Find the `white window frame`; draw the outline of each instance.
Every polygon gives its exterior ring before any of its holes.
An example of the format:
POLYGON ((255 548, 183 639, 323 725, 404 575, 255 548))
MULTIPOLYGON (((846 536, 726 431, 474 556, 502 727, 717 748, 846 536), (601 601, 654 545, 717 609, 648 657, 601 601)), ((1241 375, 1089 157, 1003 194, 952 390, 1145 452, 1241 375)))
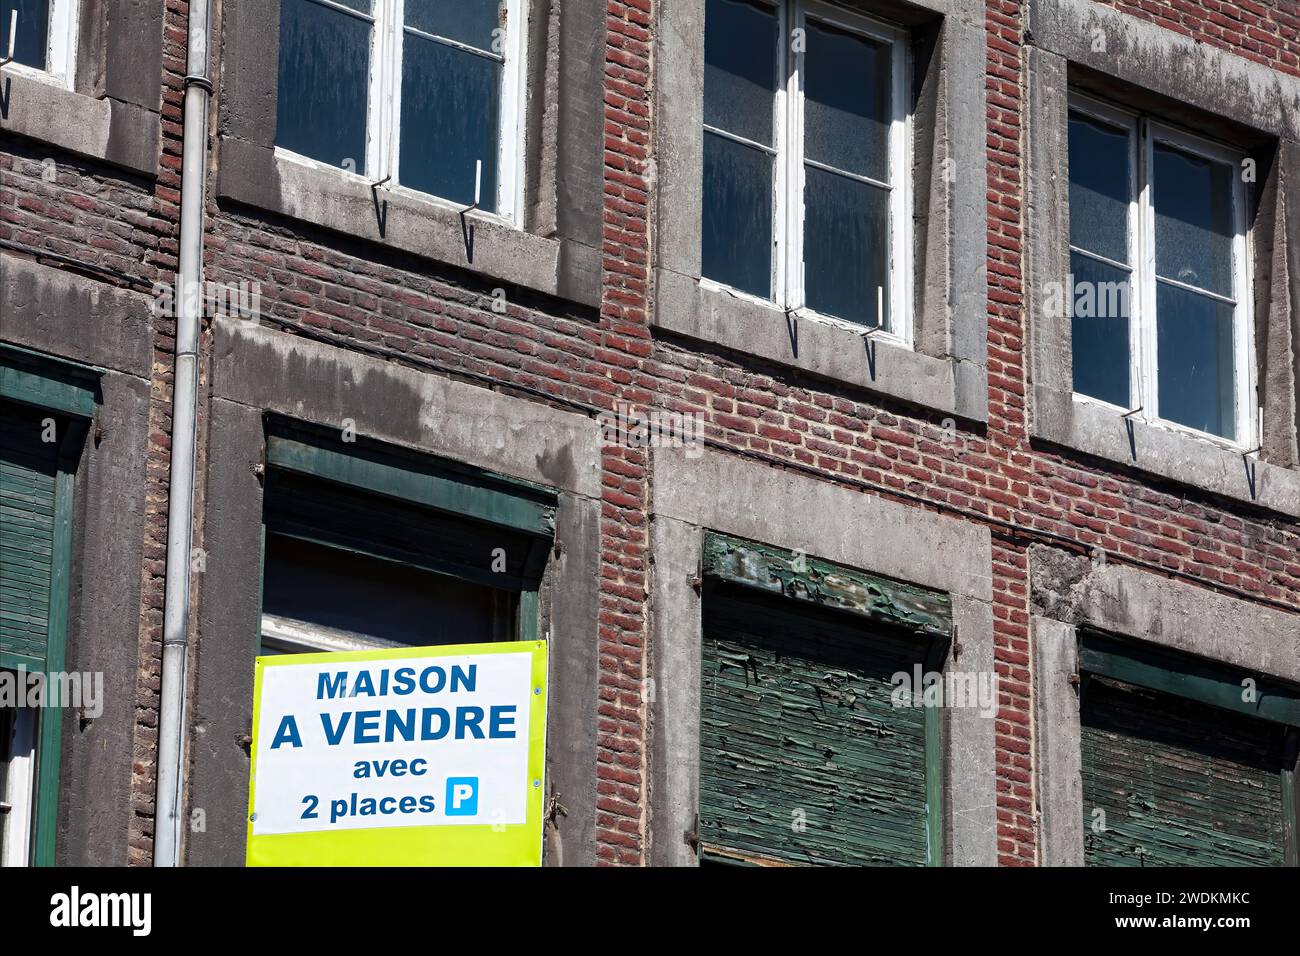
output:
POLYGON ((31 708, 18 708, 11 740, 0 740, 0 761, 9 755, 4 791, 0 793, 0 827, 3 837, 0 841, 0 867, 23 867, 29 864, 33 833, 36 769, 36 755, 38 716, 31 708))
POLYGON ((889 308, 870 335, 910 349, 912 345, 912 116, 908 106, 910 57, 906 31, 870 17, 814 0, 755 0, 777 12, 779 26, 778 81, 774 104, 773 148, 705 124, 704 130, 775 156, 773 211, 772 298, 762 298, 704 277, 701 285, 762 304, 775 305, 798 317, 823 322, 864 334, 863 324, 817 312, 806 304, 804 245, 806 159, 803 138, 805 49, 793 50, 794 29, 805 30, 809 19, 886 44, 891 48, 891 120, 889 136, 889 183, 883 183, 852 174, 851 178, 889 189, 889 308))
MULTIPOLYGON (((1121 411, 1154 426, 1199 437, 1236 450, 1254 450, 1262 433, 1256 396, 1257 370, 1254 356, 1253 245, 1246 221, 1247 189, 1241 173, 1246 154, 1229 146, 1081 93, 1070 93, 1068 109, 1128 133, 1130 154, 1129 213, 1128 231, 1131 265, 1127 266, 1070 245, 1069 250, 1106 264, 1130 270, 1130 394, 1133 408, 1121 411), (1171 280, 1157 279, 1155 259, 1155 213, 1152 192, 1154 147, 1157 142, 1231 168, 1233 220, 1232 265, 1234 300, 1171 280), (1233 305, 1234 437, 1227 438, 1159 417, 1159 382, 1156 301, 1160 281, 1233 305)), ((1075 392, 1073 400, 1115 409, 1111 403, 1075 392)), ((1068 289, 1067 317, 1073 315, 1074 289, 1068 289)))
MULTIPOLYGON (((416 32, 422 36, 482 56, 482 51, 405 26, 405 0, 373 0, 373 15, 367 15, 333 0, 308 0, 371 24, 370 70, 366 127, 366 152, 363 171, 343 170, 345 174, 406 196, 447 205, 460 211, 463 207, 444 198, 401 185, 399 168, 401 117, 402 61, 405 32, 416 32)), ((503 64, 499 112, 496 211, 476 210, 478 214, 521 229, 524 204, 524 168, 526 151, 525 96, 527 0, 502 0, 506 17, 501 55, 491 57, 503 64)), ((338 171, 334 167, 276 145, 276 156, 316 168, 338 171)), ((467 182, 474 180, 475 169, 466 170, 467 182)))
POLYGON ((263 613, 261 617, 261 654, 285 654, 331 652, 349 652, 408 647, 412 645, 386 640, 270 614, 263 613))
MULTIPOLYGON (((46 69, 41 70, 15 61, 5 64, 2 69, 42 82, 70 90, 74 88, 79 25, 80 0, 49 0, 49 11, 47 23, 46 69)), ((10 22, 6 19, 0 26, 0 58, 8 54, 10 22)))

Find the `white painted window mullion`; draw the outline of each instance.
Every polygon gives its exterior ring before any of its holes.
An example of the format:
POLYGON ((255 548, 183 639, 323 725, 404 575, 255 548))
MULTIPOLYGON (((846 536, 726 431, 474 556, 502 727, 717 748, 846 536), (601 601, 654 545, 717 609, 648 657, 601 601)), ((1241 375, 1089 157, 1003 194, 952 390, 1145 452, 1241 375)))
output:
POLYGON ((0 816, 0 825, 3 829, 3 838, 0 842, 0 867, 23 867, 29 865, 34 814, 36 750, 38 714, 30 708, 18 708, 11 740, 0 741, 0 758, 9 755, 4 794, 0 792, 0 800, 9 805, 9 809, 0 816))
POLYGON ((784 101, 778 112, 781 128, 778 132, 780 187, 777 197, 777 243, 781 274, 777 296, 779 305, 790 310, 802 308, 805 301, 803 256, 805 219, 804 198, 805 182, 803 136, 804 91, 803 84, 806 56, 806 21, 802 5, 793 0, 783 8, 782 48, 779 57, 782 81, 778 96, 784 101), (795 43, 795 37, 805 38, 805 42, 795 43))
POLYGON ((890 159, 889 174, 891 187, 889 236, 890 250, 890 302, 888 314, 880 317, 880 326, 908 343, 912 342, 912 297, 910 285, 912 258, 911 120, 907 106, 907 51, 900 35, 891 42, 891 98, 893 105, 890 138, 890 159))
POLYGON ((1233 170, 1233 292, 1236 302, 1234 310, 1234 377, 1237 440, 1249 450, 1262 445, 1264 440, 1259 417, 1260 403, 1258 399, 1254 341, 1253 289, 1251 270, 1252 254, 1246 214, 1247 192, 1241 166, 1237 165, 1233 170))
POLYGON ((395 174, 393 143, 391 137, 394 97, 392 76, 395 61, 400 61, 400 51, 393 50, 392 27, 402 0, 374 0, 369 79, 367 126, 367 152, 363 170, 356 170, 371 180, 377 182, 395 174))
POLYGON ((1142 293, 1139 317, 1135 323, 1139 330, 1139 351, 1136 361, 1139 386, 1134 407, 1142 407, 1141 418, 1151 422, 1159 417, 1158 372, 1158 284, 1156 279, 1155 218, 1153 189, 1154 153, 1148 120, 1141 119, 1136 122, 1139 162, 1139 220, 1137 233, 1142 293))
POLYGON ((506 22, 502 48, 499 52, 505 57, 502 69, 498 142, 498 186, 497 211, 499 215, 522 228, 524 202, 523 189, 526 130, 524 121, 526 102, 523 73, 526 56, 526 12, 524 0, 506 0, 506 22))
POLYGON ((70 90, 74 88, 76 59, 79 29, 79 0, 53 0, 50 7, 47 61, 48 72, 70 90))

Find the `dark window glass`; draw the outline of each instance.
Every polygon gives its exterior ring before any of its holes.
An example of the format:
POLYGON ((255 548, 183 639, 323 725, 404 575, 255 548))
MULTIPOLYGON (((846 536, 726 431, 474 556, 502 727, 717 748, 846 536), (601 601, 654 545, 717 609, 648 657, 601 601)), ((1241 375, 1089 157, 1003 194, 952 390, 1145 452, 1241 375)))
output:
MULTIPOLYGON (((1131 264, 1129 231, 1132 194, 1131 133, 1078 113, 1070 113, 1068 130, 1070 241, 1078 249, 1122 263, 1131 264)), ((1131 330, 1132 274, 1076 251, 1071 253, 1072 288, 1066 290, 1072 314, 1073 386, 1074 392, 1131 409, 1131 330)))
POLYGON ((263 608, 267 614, 358 636, 417 646, 486 642, 497 640, 503 605, 514 601, 513 595, 470 582, 379 559, 277 535, 268 535, 266 543, 263 608))
POLYGON ((1074 282, 1072 321, 1073 391, 1126 408, 1131 408, 1131 345, 1130 330, 1132 290, 1130 273, 1075 252, 1071 256, 1071 270, 1074 282))
MULTIPOLYGON (((370 55, 373 26, 369 20, 308 0, 281 0, 281 22, 276 144, 281 147, 331 165, 344 166, 349 163, 356 172, 365 172, 370 55)), ((363 3, 354 3, 358 7, 369 7, 363 3)))
POLYGON ((0 0, 0 57, 8 56, 12 12, 16 9, 18 13, 17 33, 14 42, 14 56, 16 62, 41 70, 47 70, 48 24, 50 0, 0 0))
POLYGON ((503 49, 493 49, 493 31, 504 27, 503 18, 503 4, 498 0, 405 0, 405 25, 430 34, 454 40, 487 51, 503 54, 503 49))
POLYGON ((818 312, 873 326, 878 325, 878 297, 885 316, 889 314, 889 190, 810 166, 806 168, 805 200, 805 285, 808 306, 818 312))
POLYGON ((1157 286, 1157 332, 1159 375, 1158 389, 1160 418, 1229 439, 1235 438, 1235 379, 1233 337, 1233 307, 1212 298, 1162 283, 1157 286))
POLYGON ((466 205, 473 203, 477 163, 482 160, 481 208, 493 212, 497 207, 499 101, 502 68, 500 62, 407 32, 403 54, 400 178, 406 186, 466 205))
MULTIPOLYGON (((706 130, 704 134, 702 250, 702 272, 705 277, 764 298, 772 296, 772 265, 775 155, 773 151, 756 149, 706 130)), ((707 0, 706 11, 704 124, 770 147, 774 138, 773 112, 777 85, 778 21, 775 8, 748 0, 707 0)))
POLYGON ((702 275, 740 290, 765 298, 772 296, 772 277, 771 273, 774 157, 768 153, 709 132, 704 133, 704 177, 702 223, 702 275))
POLYGON ((1121 263, 1132 265, 1129 254, 1129 216, 1131 197, 1131 153, 1129 133, 1072 112, 1069 122, 1069 191, 1070 241, 1072 245, 1121 263))
POLYGON ((889 179, 889 135, 891 120, 891 47, 808 19, 804 67, 804 131, 806 159, 888 183, 889 179))
POLYGON ((1153 150, 1153 188, 1156 266, 1157 275, 1233 298, 1233 168, 1179 151, 1157 143, 1153 150))
POLYGON ((1233 263, 1233 168, 1157 143, 1153 149, 1153 191, 1157 293, 1158 387, 1161 418, 1224 437, 1235 438, 1234 307, 1228 303, 1165 283, 1167 278, 1231 298, 1234 294, 1233 263))
POLYGON ((773 145, 775 91, 778 83, 778 20, 774 8, 745 0, 708 0, 706 9, 704 108, 705 124, 766 145, 773 145))

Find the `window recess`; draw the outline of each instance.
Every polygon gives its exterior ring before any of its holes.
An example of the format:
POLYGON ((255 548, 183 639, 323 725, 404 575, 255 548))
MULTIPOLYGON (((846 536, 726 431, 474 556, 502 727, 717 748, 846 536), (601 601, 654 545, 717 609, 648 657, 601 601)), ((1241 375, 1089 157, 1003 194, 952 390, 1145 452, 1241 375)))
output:
POLYGON ((906 32, 859 15, 811 0, 707 0, 706 9, 703 151, 702 274, 706 281, 796 313, 847 325, 858 331, 877 329, 911 343, 911 167, 906 32))
POLYGON ((762 865, 940 865, 943 860, 943 809, 940 708, 894 706, 895 674, 941 671, 951 640, 951 608, 948 597, 756 543, 711 533, 705 537, 700 748, 699 815, 694 837, 703 863, 762 865))
POLYGON ((407 189, 465 206, 472 205, 516 224, 522 210, 523 114, 524 0, 282 0, 276 145, 284 151, 363 176, 377 186, 407 189))
POLYGON ((536 639, 538 592, 554 535, 554 496, 545 490, 360 442, 346 443, 314 430, 276 424, 269 439, 264 520, 262 654, 346 650, 536 639))
MULTIPOLYGON (((0 670, 12 673, 59 673, 65 669, 73 532, 74 476, 94 408, 99 371, 0 343, 0 670)), ((0 708, 0 866, 54 865, 60 781, 62 708, 0 708)))
POLYGON ((1098 634, 1084 633, 1080 640, 1080 700, 1085 862, 1096 866, 1297 866, 1297 746, 1300 742, 1300 692, 1292 686, 1228 666, 1098 634))
POLYGON ((1146 421, 1203 434, 1240 448, 1254 448, 1259 435, 1246 188, 1243 175, 1245 154, 1088 97, 1073 96, 1069 116, 1070 276, 1062 303, 1071 323, 1074 391, 1078 397, 1110 404, 1146 421))

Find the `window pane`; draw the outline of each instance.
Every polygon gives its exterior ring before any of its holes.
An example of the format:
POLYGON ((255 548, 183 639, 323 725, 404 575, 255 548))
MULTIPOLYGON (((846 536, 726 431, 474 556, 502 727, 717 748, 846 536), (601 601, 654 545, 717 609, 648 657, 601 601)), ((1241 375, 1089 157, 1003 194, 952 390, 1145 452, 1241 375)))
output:
POLYGON ((804 86, 805 100, 805 148, 807 158, 843 170, 885 181, 889 180, 889 133, 891 117, 891 47, 809 20, 807 28, 804 86))
POLYGON ((0 0, 0 57, 8 55, 10 37, 9 33, 13 9, 18 11, 17 33, 14 42, 14 54, 16 62, 41 70, 47 69, 48 19, 50 0, 0 0))
POLYGON ((881 188, 809 166, 806 170, 805 205, 805 281, 807 305, 818 312, 872 326, 877 325, 878 294, 883 302, 883 315, 889 315, 889 192, 881 188))
POLYGON ((499 0, 405 0, 405 24, 431 34, 447 38, 488 51, 504 54, 504 49, 493 50, 493 30, 504 27, 504 4, 499 0))
POLYGON ((1130 349, 1131 286, 1129 273, 1073 252, 1070 262, 1074 285, 1072 330, 1073 391, 1128 409, 1131 408, 1130 349))
POLYGON ((1234 296, 1232 271, 1233 209, 1233 167, 1216 163, 1156 143, 1154 150, 1153 198, 1155 212, 1156 274, 1230 297, 1234 296))
POLYGON ((1159 381, 1159 413, 1161 418, 1222 437, 1235 438, 1235 388, 1233 330, 1233 307, 1205 296, 1158 282, 1157 303, 1157 322, 1159 381))
MULTIPOLYGON (((10 763, 12 762, 13 740, 17 711, 12 707, 0 706, 0 802, 12 804, 17 803, 9 792, 7 783, 10 763)), ((0 812, 0 861, 5 861, 5 844, 6 834, 13 811, 6 813, 0 812)), ((13 679, 8 672, 0 671, 0 678, 13 679)))
POLYGON ((704 178, 702 202, 702 255, 703 275, 716 281, 765 298, 772 296, 771 275, 774 158, 768 153, 705 131, 704 138, 704 178))
POLYGON ((744 0, 708 0, 706 10, 704 123, 766 145, 773 144, 773 113, 777 83, 778 21, 774 8, 744 0))
POLYGON ((499 108, 501 63, 405 32, 404 37, 400 164, 400 178, 403 185, 466 205, 474 201, 476 162, 482 160, 481 209, 497 210, 499 108))
POLYGON ((356 172, 365 171, 369 69, 372 25, 369 21, 305 0, 282 0, 276 145, 338 167, 350 159, 356 172))
POLYGON ((268 614, 366 637, 418 646, 451 643, 491 642, 495 639, 493 627, 499 593, 495 589, 427 571, 277 535, 267 535, 262 609, 268 614))
POLYGON ((1129 253, 1129 208, 1131 200, 1131 156, 1129 132, 1100 123, 1072 112, 1069 122, 1069 193, 1070 241, 1072 245, 1125 264, 1132 264, 1129 253))

